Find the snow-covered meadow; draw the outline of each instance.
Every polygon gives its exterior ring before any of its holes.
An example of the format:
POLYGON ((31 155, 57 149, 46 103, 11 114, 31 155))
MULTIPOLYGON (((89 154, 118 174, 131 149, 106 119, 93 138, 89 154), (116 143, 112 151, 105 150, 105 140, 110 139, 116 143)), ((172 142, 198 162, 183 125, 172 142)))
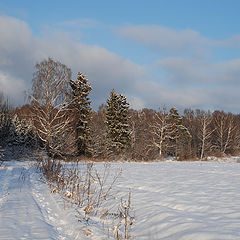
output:
MULTIPOLYGON (((215 240, 240 239, 240 206, 239 202, 240 196, 240 164, 235 162, 179 162, 131 163, 111 163, 111 169, 122 168, 122 175, 114 185, 114 195, 126 196, 130 189, 132 193, 132 205, 134 209, 135 221, 131 230, 132 239, 185 240, 195 239, 200 240, 215 240)), ((78 221, 75 210, 69 206, 65 206, 61 197, 56 194, 51 193, 47 185, 39 181, 39 176, 30 162, 7 161, 0 168, 0 239, 100 239, 107 239, 106 231, 103 231, 101 222, 93 221, 88 224, 78 221)), ((102 169, 103 163, 96 163, 97 168, 102 169)))

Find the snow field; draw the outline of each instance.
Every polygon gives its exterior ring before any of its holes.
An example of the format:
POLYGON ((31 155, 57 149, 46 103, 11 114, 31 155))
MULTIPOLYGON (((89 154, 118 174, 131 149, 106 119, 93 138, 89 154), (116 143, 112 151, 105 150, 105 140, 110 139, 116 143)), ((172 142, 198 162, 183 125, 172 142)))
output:
MULTIPOLYGON (((112 195, 118 199, 127 195, 130 188, 132 195, 132 205, 134 209, 136 219, 131 231, 132 239, 167 240, 226 240, 230 239, 235 240, 240 239, 240 207, 239 203, 240 195, 240 163, 199 162, 159 162, 157 163, 111 163, 111 169, 123 168, 122 175, 114 185, 112 195)), ((0 239, 64 239, 68 240, 75 239, 107 239, 106 233, 102 229, 102 219, 93 218, 87 226, 85 222, 79 222, 75 216, 76 212, 73 205, 65 206, 61 197, 57 194, 51 194, 48 186, 39 181, 39 175, 35 173, 35 167, 29 165, 29 162, 19 162, 13 161, 7 163, 6 167, 0 167, 0 239)), ((101 171, 103 163, 96 163, 95 167, 101 171)), ((111 207, 111 201, 103 208, 111 207)), ((86 164, 79 164, 80 168, 86 164)))
POLYGON ((165 162, 163 163, 129 163, 124 166, 122 182, 118 187, 120 192, 127 188, 131 188, 133 193, 133 203, 136 213, 136 223, 133 227, 133 233, 137 239, 155 239, 188 240, 193 239, 214 240, 240 239, 240 207, 239 203, 240 195, 240 190, 239 186, 240 178, 240 164, 236 163, 182 162, 165 162))

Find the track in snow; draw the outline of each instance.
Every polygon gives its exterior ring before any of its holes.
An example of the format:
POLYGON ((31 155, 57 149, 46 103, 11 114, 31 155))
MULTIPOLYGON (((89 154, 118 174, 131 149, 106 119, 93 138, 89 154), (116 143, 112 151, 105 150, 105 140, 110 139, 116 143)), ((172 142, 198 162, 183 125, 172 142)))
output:
POLYGON ((7 162, 7 166, 5 168, 1 167, 0 170, 0 240, 15 240, 32 239, 36 240, 41 239, 76 239, 70 237, 66 232, 70 230, 69 234, 71 235, 71 228, 67 230, 68 224, 68 220, 61 208, 51 195, 47 186, 39 182, 39 177, 36 175, 34 167, 30 167, 26 162, 7 162))

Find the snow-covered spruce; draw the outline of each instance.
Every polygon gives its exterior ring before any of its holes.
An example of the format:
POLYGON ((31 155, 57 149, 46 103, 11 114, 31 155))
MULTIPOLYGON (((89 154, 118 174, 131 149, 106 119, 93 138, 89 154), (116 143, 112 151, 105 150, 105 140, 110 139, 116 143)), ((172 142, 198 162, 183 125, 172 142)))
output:
POLYGON ((187 148, 188 145, 190 140, 191 140, 191 135, 187 127, 183 125, 183 119, 179 114, 177 109, 175 108, 171 108, 168 115, 169 121, 171 125, 170 136, 170 144, 172 147, 170 154, 174 156, 174 154, 176 158, 181 157, 183 157, 180 155, 184 155, 184 151, 181 151, 186 148, 187 148))
POLYGON ((107 100, 106 117, 106 122, 107 132, 106 136, 107 140, 106 147, 107 145, 107 151, 108 155, 116 154, 120 154, 124 152, 130 145, 131 138, 130 137, 130 129, 128 121, 128 115, 129 105, 125 96, 121 94, 116 94, 114 90, 112 90, 110 94, 110 98, 107 100))
POLYGON ((15 145, 28 147, 32 147, 36 146, 38 139, 37 141, 37 137, 35 133, 34 127, 31 120, 21 119, 20 120, 17 114, 15 114, 12 119, 11 124, 8 142, 12 145, 15 145))
POLYGON ((75 116, 76 127, 75 125, 76 133, 76 140, 78 152, 78 155, 90 155, 92 151, 91 152, 90 145, 91 138, 90 135, 90 131, 89 122, 91 118, 91 112, 92 110, 90 105, 91 103, 90 99, 88 96, 92 89, 91 86, 88 81, 87 76, 79 72, 78 75, 77 81, 70 81, 71 91, 70 97, 71 99, 71 105, 76 113, 75 116))

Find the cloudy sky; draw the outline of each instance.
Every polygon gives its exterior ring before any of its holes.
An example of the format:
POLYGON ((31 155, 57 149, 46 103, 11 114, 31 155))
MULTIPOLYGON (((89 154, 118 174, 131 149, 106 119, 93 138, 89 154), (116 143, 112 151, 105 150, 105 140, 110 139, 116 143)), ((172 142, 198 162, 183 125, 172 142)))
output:
POLYGON ((112 88, 118 92, 126 95, 133 108, 138 109, 145 107, 157 109, 163 106, 171 107, 175 106, 181 110, 185 108, 212 110, 218 109, 240 113, 240 0, 203 0, 199 1, 187 0, 127 0, 116 1, 96 0, 83 1, 71 0, 43 0, 39 1, 23 0, 0 0, 0 88, 14 105, 20 105, 24 103, 24 92, 31 88, 31 81, 35 64, 49 57, 62 62, 72 69, 74 80, 78 71, 86 73, 93 88, 92 95, 94 108, 105 102, 112 88))

